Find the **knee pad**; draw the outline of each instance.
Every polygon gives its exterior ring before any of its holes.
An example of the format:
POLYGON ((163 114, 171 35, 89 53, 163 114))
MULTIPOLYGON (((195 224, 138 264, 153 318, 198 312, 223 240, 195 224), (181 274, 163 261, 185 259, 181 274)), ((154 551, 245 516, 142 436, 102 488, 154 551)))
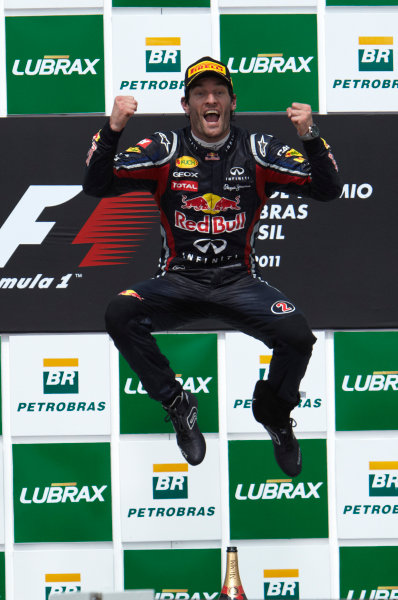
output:
POLYGON ((316 341, 316 337, 312 333, 306 320, 303 315, 299 314, 286 316, 274 322, 273 326, 274 334, 276 340, 280 340, 290 345, 298 350, 301 354, 311 354, 313 345, 316 341))

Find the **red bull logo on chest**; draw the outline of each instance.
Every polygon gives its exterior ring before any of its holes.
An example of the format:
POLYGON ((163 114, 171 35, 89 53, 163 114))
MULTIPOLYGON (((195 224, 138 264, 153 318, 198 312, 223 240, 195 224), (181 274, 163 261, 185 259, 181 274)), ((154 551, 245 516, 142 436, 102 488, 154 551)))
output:
POLYGON ((183 203, 181 208, 186 209, 192 209, 196 211, 201 211, 208 214, 217 214, 224 211, 231 210, 241 210, 239 205, 240 197, 238 196, 234 199, 230 199, 210 193, 208 193, 201 196, 188 199, 186 195, 181 198, 183 203))

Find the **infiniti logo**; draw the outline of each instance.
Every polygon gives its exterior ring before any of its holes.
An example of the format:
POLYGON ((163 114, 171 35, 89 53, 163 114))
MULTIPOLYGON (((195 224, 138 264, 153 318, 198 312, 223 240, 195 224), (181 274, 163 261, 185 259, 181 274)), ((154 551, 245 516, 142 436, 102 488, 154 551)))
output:
POLYGON ((239 176, 243 175, 244 171, 244 168, 240 167, 232 167, 230 170, 231 175, 237 176, 238 174, 239 176))

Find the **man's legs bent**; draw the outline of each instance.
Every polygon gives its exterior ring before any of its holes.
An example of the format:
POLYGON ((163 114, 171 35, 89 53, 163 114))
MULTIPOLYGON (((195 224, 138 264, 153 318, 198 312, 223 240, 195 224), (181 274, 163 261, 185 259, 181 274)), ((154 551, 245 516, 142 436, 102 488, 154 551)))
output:
POLYGON ((271 361, 268 381, 257 381, 254 392, 252 406, 254 418, 263 425, 270 435, 273 442, 276 460, 283 471, 290 476, 296 476, 302 471, 302 458, 300 448, 292 430, 294 422, 290 417, 290 412, 300 403, 299 388, 301 380, 305 373, 312 351, 313 344, 316 340, 311 331, 304 317, 300 314, 294 314, 275 321, 273 328, 273 357, 271 361))
MULTIPOLYGON (((199 429, 197 422, 197 399, 191 394, 183 390, 181 385, 175 378, 175 374, 170 367, 168 359, 161 353, 155 339, 150 332, 154 329, 151 314, 153 309, 148 302, 148 298, 144 299, 139 296, 125 295, 120 295, 110 302, 105 315, 106 328, 113 341, 132 369, 136 372, 149 395, 156 400, 161 402, 171 421, 177 435, 177 443, 183 455, 190 464, 195 465, 199 464, 204 458, 206 450, 205 440, 199 429)), ((171 312, 166 312, 162 320, 161 311, 156 310, 156 330, 172 328, 171 312)))

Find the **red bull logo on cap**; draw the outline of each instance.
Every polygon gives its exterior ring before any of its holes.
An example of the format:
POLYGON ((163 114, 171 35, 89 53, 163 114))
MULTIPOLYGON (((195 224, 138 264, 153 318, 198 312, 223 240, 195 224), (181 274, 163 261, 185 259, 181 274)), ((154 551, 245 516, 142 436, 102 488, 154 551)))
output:
POLYGON ((196 211, 201 211, 207 214, 217 214, 222 211, 233 210, 241 210, 239 205, 240 197, 238 196, 233 200, 210 193, 208 193, 201 196, 188 199, 186 195, 182 197, 183 205, 182 203, 182 208, 187 209, 192 209, 196 211))

